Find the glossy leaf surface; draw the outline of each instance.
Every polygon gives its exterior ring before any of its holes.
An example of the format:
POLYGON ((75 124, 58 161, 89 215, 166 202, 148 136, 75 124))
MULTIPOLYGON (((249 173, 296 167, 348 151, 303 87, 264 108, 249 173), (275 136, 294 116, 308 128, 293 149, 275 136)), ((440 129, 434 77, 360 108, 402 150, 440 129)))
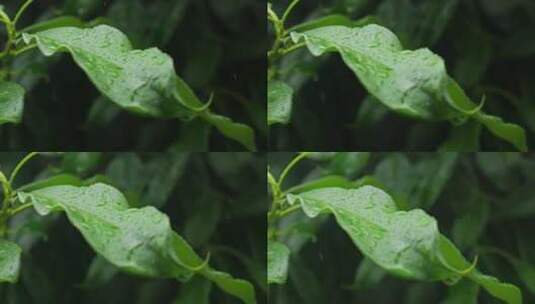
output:
POLYGON ((18 280, 19 274, 20 264, 21 248, 16 244, 10 241, 0 239, 0 282, 7 282, 14 283, 18 280))
POLYGON ((486 114, 480 111, 483 104, 479 106, 473 103, 459 85, 448 76, 443 59, 428 49, 407 50, 403 48, 396 35, 384 27, 375 24, 371 24, 363 27, 352 28, 343 26, 325 26, 301 33, 295 32, 291 35, 294 43, 305 43, 312 54, 316 56, 331 52, 338 52, 347 66, 355 73, 368 92, 392 110, 412 117, 430 120, 449 120, 463 123, 471 117, 483 124, 492 134, 513 144, 519 151, 527 151, 525 130, 518 125, 504 122, 501 118, 486 114))
POLYGON ((370 186, 364 186, 357 189, 326 188, 303 193, 298 196, 304 212, 310 217, 315 217, 323 213, 332 213, 335 217, 341 228, 345 230, 362 253, 390 273, 407 278, 423 280, 437 280, 457 282, 466 271, 466 276, 486 289, 490 294, 511 304, 520 304, 522 297, 519 289, 515 285, 499 282, 496 278, 482 274, 476 270, 468 271, 472 267, 453 244, 439 232, 435 219, 420 209, 416 209, 409 211, 399 211, 393 200, 383 190, 370 186))
POLYGON ((128 38, 121 31, 106 25, 102 25, 93 28, 85 29, 73 27, 61 27, 31 34, 26 33, 23 37, 26 43, 36 42, 43 55, 50 56, 58 52, 69 52, 75 61, 86 73, 99 90, 111 100, 120 106, 130 111, 147 115, 160 117, 165 116, 169 117, 178 116, 182 110, 172 96, 176 74, 171 57, 154 48, 143 50, 134 50, 128 38))
POLYGON ((22 118, 24 106, 24 99, 25 91, 23 87, 15 83, 9 82, 4 82, 0 81, 0 125, 7 123, 19 123, 22 118))
POLYGON ((290 86, 280 81, 272 81, 268 83, 268 124, 270 125, 278 123, 284 124, 288 123, 291 117, 292 106, 293 90, 290 86))
POLYGON ((453 114, 441 97, 442 91, 447 82, 447 77, 445 65, 442 59, 427 49, 421 49, 414 51, 403 50, 400 42, 396 36, 386 28, 373 24, 360 28, 350 28, 342 26, 329 26, 316 29, 303 33, 292 33, 293 42, 305 42, 313 55, 318 56, 328 52, 339 52, 347 66, 356 74, 368 91, 391 109, 411 116, 429 119, 441 119, 448 118, 453 114))
POLYGON ((273 241, 268 241, 268 259, 267 263, 268 277, 268 283, 271 284, 275 283, 278 284, 283 284, 287 281, 289 259, 290 253, 289 249, 283 244, 279 242, 273 241))
POLYGON ((59 186, 40 189, 29 193, 18 193, 21 201, 31 201, 39 214, 44 215, 54 211, 64 211, 71 222, 81 233, 94 250, 120 269, 135 274, 152 277, 164 277, 175 278, 181 281, 188 281, 196 272, 213 281, 225 291, 240 298, 246 303, 254 303, 254 289, 248 282, 233 278, 228 274, 216 271, 207 266, 204 262, 182 238, 171 229, 168 217, 153 207, 145 207, 140 209, 130 208, 124 196, 117 190, 110 186, 102 184, 97 184, 87 187, 59 186))

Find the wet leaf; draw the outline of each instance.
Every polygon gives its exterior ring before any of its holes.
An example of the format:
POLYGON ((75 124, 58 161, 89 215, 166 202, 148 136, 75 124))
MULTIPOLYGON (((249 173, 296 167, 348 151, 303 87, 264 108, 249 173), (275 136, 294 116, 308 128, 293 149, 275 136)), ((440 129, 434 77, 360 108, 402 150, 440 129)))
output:
POLYGON ((283 124, 289 123, 291 116, 292 107, 293 89, 285 83, 278 81, 270 81, 268 84, 268 124, 270 125, 278 123, 283 124))
POLYGON ((20 123, 22 119, 23 112, 24 106, 24 99, 25 91, 23 87, 15 83, 9 82, 0 81, 0 125, 7 123, 20 123))
POLYGON ((168 217, 153 207, 138 208, 129 208, 128 203, 123 195, 113 187, 103 184, 95 184, 88 187, 58 186, 40 189, 29 193, 18 193, 21 201, 31 202, 38 213, 44 215, 57 211, 64 211, 71 222, 81 233, 94 250, 107 260, 124 271, 139 275, 150 277, 162 277, 175 278, 181 281, 187 281, 197 273, 202 275, 213 282, 228 293, 237 296, 246 303, 255 303, 254 289, 251 284, 245 281, 233 278, 228 274, 214 270, 208 266, 204 262, 182 238, 171 229, 168 217))
POLYGON ((268 284, 285 284, 287 279, 288 272, 288 268, 290 253, 289 249, 283 244, 275 241, 268 241, 268 262, 267 266, 268 272, 268 284))
POLYGON ((7 282, 14 283, 18 280, 19 276, 20 264, 21 248, 16 244, 12 242, 2 239, 0 239, 0 282, 7 282))

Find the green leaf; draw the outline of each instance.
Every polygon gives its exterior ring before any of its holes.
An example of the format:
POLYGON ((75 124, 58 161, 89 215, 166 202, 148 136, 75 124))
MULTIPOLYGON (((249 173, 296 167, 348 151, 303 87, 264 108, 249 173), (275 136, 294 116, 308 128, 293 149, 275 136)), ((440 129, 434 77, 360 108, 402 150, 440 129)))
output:
POLYGON ((240 143, 248 149, 252 151, 256 149, 254 131, 248 126, 244 124, 234 122, 229 118, 219 115, 213 113, 208 110, 209 104, 206 105, 202 103, 192 90, 178 75, 175 80, 174 96, 184 107, 198 114, 200 118, 201 118, 215 127, 225 136, 240 143))
POLYGON ((21 86, 15 83, 9 82, 4 82, 0 81, 0 125, 7 123, 20 123, 22 119, 23 112, 24 106, 24 101, 25 89, 21 86))
POLYGON ((445 100, 454 108, 458 110, 458 111, 467 115, 471 115, 480 111, 483 105, 483 102, 478 106, 475 105, 460 86, 454 79, 450 78, 449 77, 446 89, 445 100))
POLYGON ((521 127, 515 124, 509 123, 504 122, 501 118, 480 112, 475 114, 474 117, 477 121, 481 122, 491 133, 500 138, 514 145, 518 150, 523 151, 527 151, 528 149, 526 141, 526 137, 525 130, 521 127))
POLYGON ((217 128, 221 133, 227 137, 232 139, 240 143, 250 151, 256 151, 255 137, 254 132, 249 126, 239 123, 233 121, 229 118, 216 114, 209 112, 205 112, 199 115, 205 120, 217 128))
POLYGON ((326 26, 332 26, 336 25, 340 26, 353 27, 354 23, 350 18, 344 15, 336 14, 324 16, 312 20, 306 21, 290 28, 288 31, 293 32, 303 32, 326 26))
POLYGON ((287 279, 288 271, 288 267, 290 254, 290 250, 283 244, 275 241, 268 241, 268 259, 267 263, 268 275, 268 284, 285 284, 287 279))
POLYGON ((6 240, 0 239, 0 282, 6 282, 13 283, 17 282, 19 276, 21 248, 16 244, 12 242, 6 240))
POLYGON ((63 16, 47 20, 37 23, 31 25, 23 29, 19 30, 19 32, 26 33, 34 33, 51 29, 61 27, 83 27, 84 23, 78 18, 71 16, 63 16))
POLYGON ((439 234, 435 219, 426 214, 422 210, 398 211, 396 204, 383 190, 370 186, 364 186, 357 189, 326 188, 303 193, 298 195, 305 213, 310 217, 315 217, 321 213, 334 213, 338 223, 350 236, 362 253, 377 264, 391 273, 402 277, 425 280, 443 280, 451 276, 451 273, 438 264, 433 262, 435 258, 433 253, 439 234))
POLYGON ((471 101, 459 85, 448 76, 443 59, 427 49, 409 50, 404 50, 400 42, 393 32, 374 23, 361 28, 353 28, 342 26, 325 26, 301 33, 295 32, 290 33, 294 43, 305 42, 309 50, 313 55, 318 56, 330 52, 339 52, 344 62, 357 76, 369 93, 385 105, 396 112, 418 118, 430 120, 443 120, 462 121, 472 117, 487 127, 494 135, 511 143, 519 150, 526 151, 527 149, 524 129, 517 125, 503 122, 502 119, 480 112, 482 105, 478 106, 471 101))
POLYGON ((477 121, 481 123, 494 135, 514 145, 519 151, 527 151, 527 147, 525 130, 521 127, 515 124, 509 123, 505 123, 501 118, 486 114, 480 111, 483 103, 479 106, 476 106, 474 102, 468 97, 464 91, 455 80, 449 78, 447 89, 445 94, 445 98, 452 107, 465 114, 471 116, 477 121))
POLYGON ((495 297, 504 301, 510 304, 522 304, 522 295, 520 290, 515 286, 511 284, 501 282, 494 277, 482 274, 474 270, 469 276, 469 278, 477 283, 487 290, 486 291, 495 297))
POLYGON ((384 104, 393 110, 410 116, 428 119, 443 119, 451 117, 452 111, 442 99, 441 95, 448 79, 444 62, 441 58, 427 49, 420 49, 415 51, 403 50, 400 41, 391 31, 378 25, 372 24, 361 28, 350 28, 342 26, 327 26, 302 33, 292 32, 292 38, 295 43, 304 41, 312 54, 318 56, 328 52, 339 52, 346 64, 358 77, 367 90, 384 104))
POLYGON ((246 303, 254 303, 254 290, 251 284, 245 281, 236 279, 227 274, 213 270, 204 262, 182 238, 171 229, 169 218, 153 207, 138 208, 130 208, 125 198, 119 191, 112 187, 104 184, 95 184, 88 187, 56 186, 42 189, 28 193, 19 193, 19 200, 32 202, 37 212, 42 215, 55 211, 64 211, 72 224, 80 231, 86 240, 96 252, 121 270, 142 276, 175 278, 181 281, 188 281, 196 272, 213 281, 224 290, 240 298, 246 303))
POLYGON ((363 254, 384 269, 391 273, 405 278, 435 281, 457 282, 464 275, 484 287, 490 294, 511 304, 522 304, 520 291, 515 285, 499 282, 496 278, 482 274, 476 270, 472 270, 472 265, 468 263, 459 251, 447 238, 440 234, 435 219, 419 209, 408 211, 399 211, 391 197, 381 190, 371 186, 364 186, 357 189, 324 188, 296 195, 301 203, 304 212, 310 217, 315 217, 323 213, 333 213, 340 227, 345 230, 363 254))
POLYGON ((17 189, 19 191, 29 192, 43 188, 54 186, 63 185, 81 186, 82 182, 79 177, 69 174, 60 174, 40 180, 35 181, 29 184, 27 184, 17 189))
MULTIPOLYGON (((467 274, 467 278, 481 285, 489 293, 495 297, 504 301, 510 304, 522 304, 522 295, 520 289, 514 285, 507 283, 500 282, 494 277, 482 274, 476 268, 467 274)), ((445 237, 441 235, 438 244, 438 257, 442 263, 451 269, 463 272, 467 269, 471 268, 471 266, 462 255, 452 242, 445 237)))
POLYGON ((60 27, 32 34, 23 33, 24 41, 28 44, 35 41, 43 54, 49 56, 59 52, 67 52, 71 54, 74 60, 87 74, 96 87, 113 102, 126 109, 133 112, 158 117, 175 117, 183 115, 185 110, 177 103, 173 96, 176 75, 172 58, 155 48, 144 50, 133 50, 131 43, 123 33, 112 27, 105 25, 101 25, 93 28, 85 29, 73 27, 60 27))
POLYGON ((343 177, 335 175, 329 175, 309 182, 303 183, 286 190, 287 193, 300 193, 310 191, 315 189, 332 187, 345 188, 355 188, 355 183, 343 177))
POLYGON ((280 81, 269 81, 268 84, 268 125, 277 124, 275 123, 285 124, 289 123, 291 117, 292 107, 293 89, 286 84, 280 81))

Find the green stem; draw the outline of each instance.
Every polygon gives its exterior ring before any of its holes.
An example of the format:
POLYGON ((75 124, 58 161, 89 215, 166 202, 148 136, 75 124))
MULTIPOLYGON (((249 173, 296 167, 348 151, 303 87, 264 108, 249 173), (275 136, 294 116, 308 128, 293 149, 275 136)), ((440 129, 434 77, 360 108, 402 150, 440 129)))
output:
POLYGON ((279 187, 281 187, 282 189, 283 183, 288 174, 295 165, 308 156, 309 152, 301 152, 286 166, 280 176, 278 181, 279 187))
POLYGON ((10 184, 4 174, 0 170, 0 182, 2 186, 4 195, 4 202, 5 200, 5 199, 10 197, 11 189, 10 184))
POLYGON ((32 44, 27 46, 26 46, 17 50, 12 50, 11 53, 13 56, 17 56, 29 50, 31 50, 37 47, 37 44, 32 44))
POLYGON ((281 49, 279 53, 281 55, 279 56, 284 56, 292 52, 305 46, 306 46, 306 43, 302 42, 302 43, 295 44, 290 47, 283 49, 281 49))
POLYGON ((12 184, 15 178, 22 167, 32 158, 37 155, 38 155, 38 152, 32 152, 25 156, 17 165, 13 171, 10 176, 9 183, 12 184))
POLYGON ((280 218, 284 217, 302 208, 301 207, 298 203, 297 205, 292 206, 286 209, 282 210, 279 213, 278 211, 277 217, 280 218))
POLYGON ((28 203, 20 206, 9 211, 9 215, 11 216, 16 215, 16 214, 21 212, 26 209, 32 207, 33 205, 32 203, 28 203))
POLYGON ((15 30, 13 22, 10 19, 3 11, 0 11, 0 20, 5 26, 8 37, 4 49, 0 54, 0 59, 4 58, 7 54, 8 55, 13 43, 15 34, 15 30))
POLYGON ((287 8, 283 15, 282 19, 281 20, 282 25, 284 26, 284 24, 294 7, 301 1, 299 0, 294 0, 287 8))
POLYGON ((17 23, 24 12, 29 6, 34 1, 32 0, 27 0, 19 9, 13 21, 13 27, 15 28, 17 23))

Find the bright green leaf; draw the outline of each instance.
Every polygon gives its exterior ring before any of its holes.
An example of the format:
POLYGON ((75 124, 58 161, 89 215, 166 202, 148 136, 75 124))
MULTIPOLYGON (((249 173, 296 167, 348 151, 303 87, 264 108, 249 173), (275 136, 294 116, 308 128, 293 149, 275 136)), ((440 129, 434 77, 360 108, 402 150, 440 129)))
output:
POLYGON ((256 150, 255 137, 253 129, 246 125, 241 123, 234 122, 229 118, 209 112, 201 113, 200 115, 202 118, 214 126, 224 135, 229 138, 233 139, 238 142, 245 146, 248 150, 252 151, 256 150))
POLYGON ((319 28, 303 33, 292 33, 292 38, 295 43, 304 41, 313 55, 319 56, 327 52, 339 52, 347 66, 357 75, 362 83, 370 93, 391 109, 410 116, 428 119, 443 119, 451 116, 452 112, 448 105, 442 100, 441 94, 447 83, 447 75, 445 65, 442 59, 427 49, 421 49, 414 51, 403 50, 400 41, 392 32, 385 28, 377 25, 372 24, 361 28, 350 28, 342 26, 330 26, 319 28))
POLYGON ((526 141, 526 135, 525 130, 521 127, 515 124, 509 123, 504 122, 501 118, 494 116, 486 114, 480 112, 474 115, 475 119, 482 123, 491 133, 500 138, 509 142, 515 146, 518 150, 523 151, 527 151, 528 149, 526 141))
POLYGON ((174 91, 176 73, 174 69, 172 58, 155 48, 144 50, 133 50, 131 43, 123 33, 113 27, 102 25, 92 28, 84 29, 73 27, 60 27, 32 34, 25 33, 23 36, 26 43, 36 42, 43 55, 50 56, 58 52, 69 52, 73 57, 75 62, 86 72, 90 79, 103 94, 120 106, 130 111, 142 114, 159 117, 174 117, 182 115, 184 111, 174 99, 172 92, 174 91))
POLYGON ((485 288, 490 294, 511 304, 522 304, 522 297, 520 291, 516 286, 506 283, 499 282, 496 278, 482 274, 478 271, 473 269, 459 251, 447 238, 440 234, 435 219, 419 209, 408 211, 399 211, 391 197, 380 189, 370 186, 364 186, 357 189, 325 188, 303 193, 296 196, 301 203, 304 212, 311 218, 323 213, 333 213, 340 227, 345 230, 362 253, 378 265, 391 273, 402 277, 423 280, 439 280, 455 283, 465 275, 469 278, 485 288))
POLYGON ((251 284, 245 281, 233 278, 228 274, 216 271, 207 266, 204 262, 182 238, 171 229, 169 218, 153 207, 138 208, 130 208, 125 198, 119 191, 112 187, 104 184, 95 184, 88 187, 58 186, 40 189, 29 193, 19 193, 19 200, 32 202, 37 212, 42 215, 55 211, 64 211, 72 224, 80 231, 86 240, 96 252, 114 265, 125 271, 142 276, 175 278, 181 281, 188 281, 196 272, 213 281, 223 290, 240 298, 246 303, 255 303, 254 296, 254 290, 251 284))

